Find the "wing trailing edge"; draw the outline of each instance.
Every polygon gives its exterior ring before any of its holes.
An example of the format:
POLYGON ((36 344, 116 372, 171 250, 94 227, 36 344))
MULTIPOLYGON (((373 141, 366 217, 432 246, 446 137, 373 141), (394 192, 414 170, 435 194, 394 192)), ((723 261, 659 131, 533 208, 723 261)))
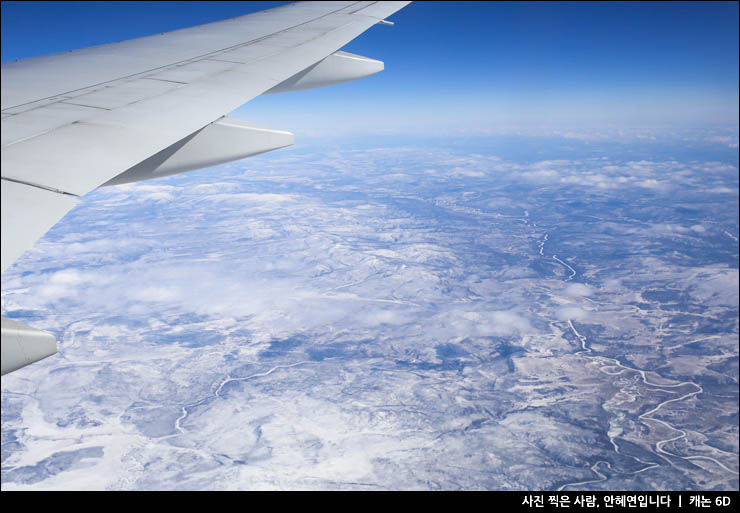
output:
POLYGON ((3 177, 0 183, 2 201, 0 202, 1 212, 0 221, 2 232, 2 248, 1 263, 3 272, 11 264, 39 238, 55 224, 80 201, 79 197, 29 182, 25 182, 3 177), (33 208, 27 207, 33 204, 33 208))

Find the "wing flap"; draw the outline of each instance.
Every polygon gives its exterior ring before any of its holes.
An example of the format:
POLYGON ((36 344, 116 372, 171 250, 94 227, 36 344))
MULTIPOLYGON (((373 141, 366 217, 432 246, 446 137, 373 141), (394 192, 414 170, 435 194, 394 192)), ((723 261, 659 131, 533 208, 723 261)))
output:
POLYGON ((1 212, 0 221, 2 234, 1 243, 1 258, 3 271, 79 202, 79 198, 69 195, 51 191, 34 186, 3 179, 0 182, 1 195, 0 208, 1 212))

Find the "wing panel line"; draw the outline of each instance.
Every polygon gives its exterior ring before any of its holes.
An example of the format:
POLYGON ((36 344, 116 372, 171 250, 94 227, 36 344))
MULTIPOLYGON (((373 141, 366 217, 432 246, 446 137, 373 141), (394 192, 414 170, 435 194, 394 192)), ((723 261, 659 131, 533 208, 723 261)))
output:
POLYGON ((80 196, 76 194, 58 189, 48 186, 43 185, 21 180, 3 176, 0 179, 3 180, 33 187, 60 194, 72 196, 79 198, 80 196))

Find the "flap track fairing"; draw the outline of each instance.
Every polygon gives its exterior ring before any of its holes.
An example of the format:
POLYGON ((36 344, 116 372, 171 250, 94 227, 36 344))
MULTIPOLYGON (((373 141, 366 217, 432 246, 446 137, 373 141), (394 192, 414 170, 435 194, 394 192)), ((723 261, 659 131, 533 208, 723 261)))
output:
POLYGON ((293 133, 264 127, 236 118, 222 117, 221 119, 190 135, 150 157, 105 183, 104 186, 115 185, 157 178, 213 166, 242 159, 288 146, 293 145, 293 133))
POLYGON ((287 79, 263 94, 281 93, 329 86, 364 78, 384 70, 384 63, 381 61, 345 52, 338 51, 322 60, 287 79))
POLYGON ((13 319, 2 317, 1 324, 0 349, 1 373, 3 375, 57 353, 57 345, 55 337, 47 332, 33 328, 13 319))

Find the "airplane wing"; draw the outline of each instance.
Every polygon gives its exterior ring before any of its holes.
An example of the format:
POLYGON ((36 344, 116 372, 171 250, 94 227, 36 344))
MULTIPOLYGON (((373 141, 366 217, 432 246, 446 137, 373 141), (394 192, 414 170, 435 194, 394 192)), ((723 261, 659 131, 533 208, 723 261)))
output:
MULTIPOLYGON (((2 202, 1 209, 3 271, 79 202, 80 198, 97 187, 160 177, 236 160, 293 144, 292 134, 224 116, 258 95, 327 86, 364 77, 383 70, 383 62, 339 51, 341 47, 375 24, 391 24, 384 19, 410 2, 331 2, 301 2, 231 19, 137 39, 2 64, 1 125, 2 202)), ((48 333, 2 318, 2 375, 57 352, 56 343, 48 333)))

